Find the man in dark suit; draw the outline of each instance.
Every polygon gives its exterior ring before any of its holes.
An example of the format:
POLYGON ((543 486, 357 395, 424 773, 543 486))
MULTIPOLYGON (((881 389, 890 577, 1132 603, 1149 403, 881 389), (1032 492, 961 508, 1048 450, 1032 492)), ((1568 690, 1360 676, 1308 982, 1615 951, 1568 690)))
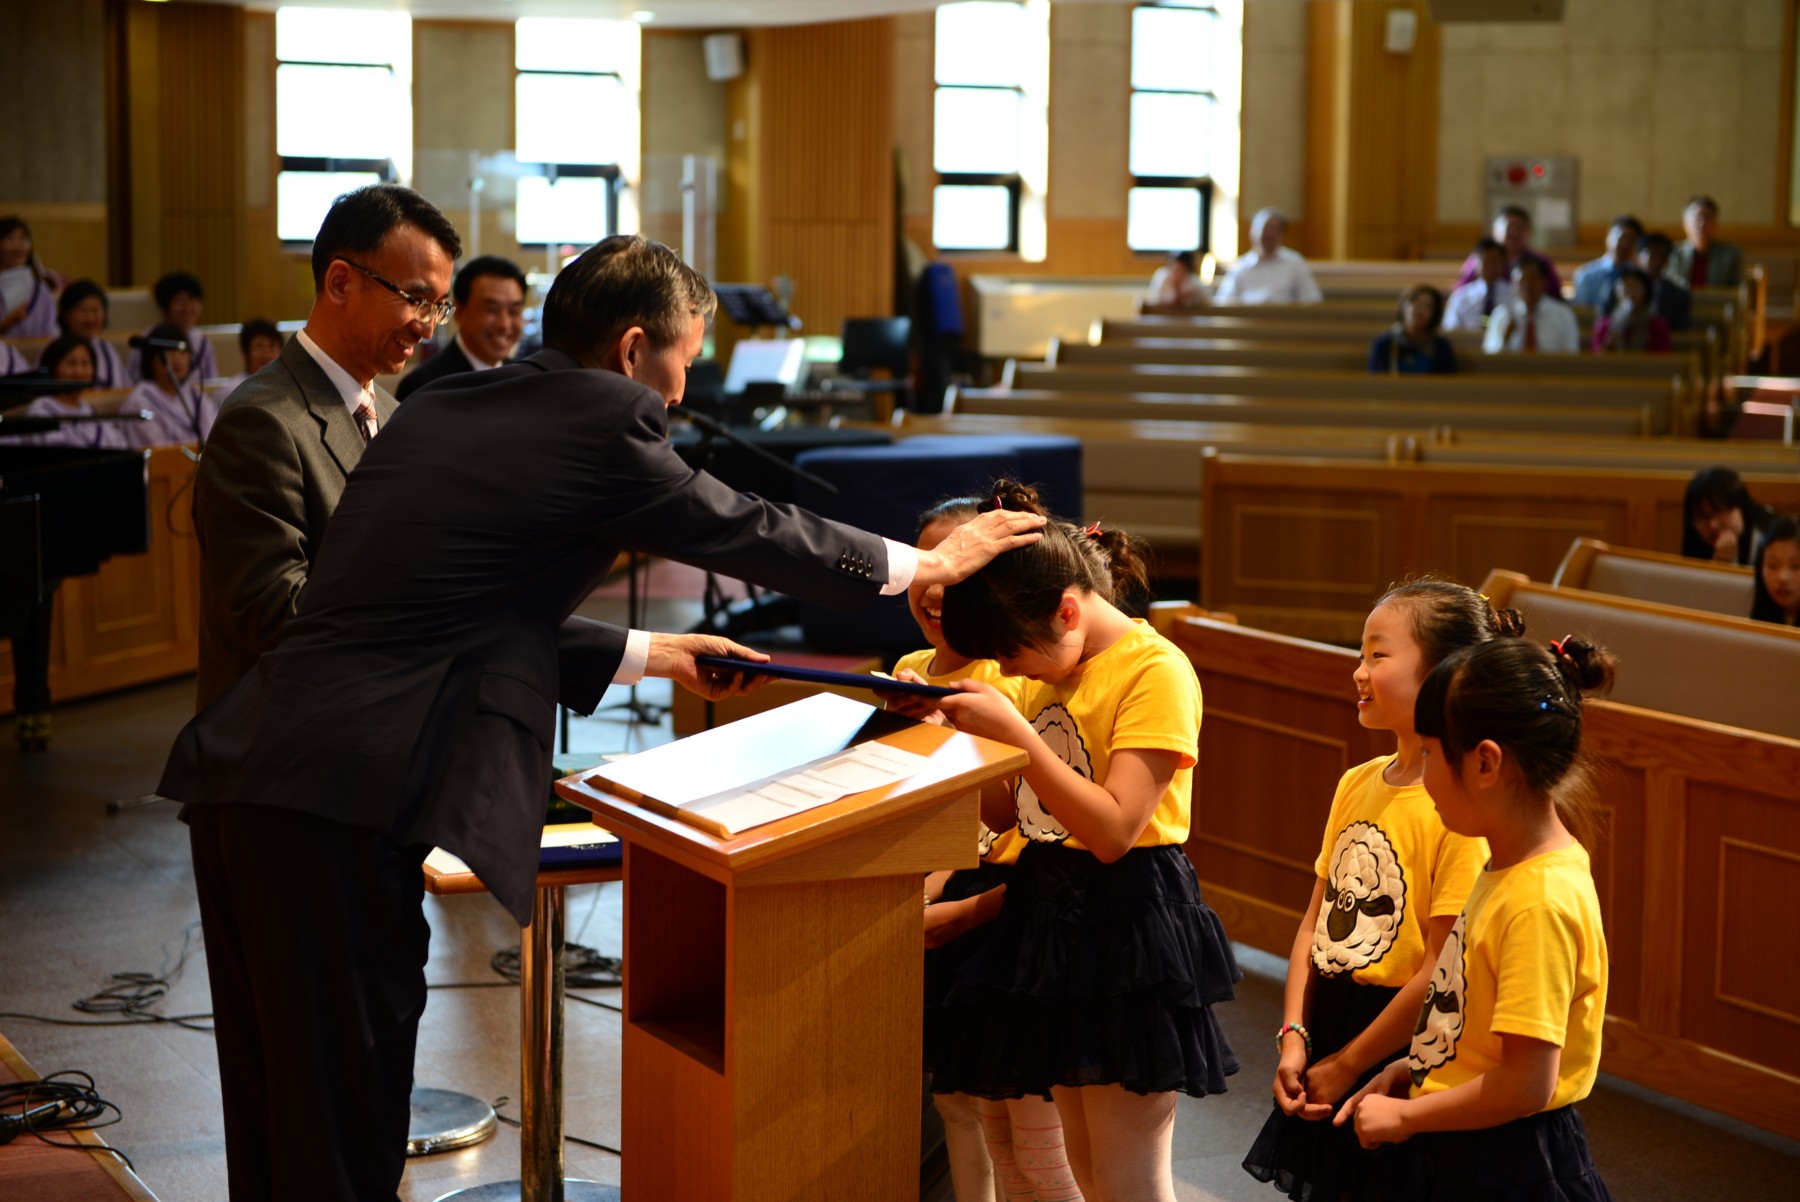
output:
POLYGON ((158 791, 189 804, 226 1099, 228 1159, 234 1199, 391 1199, 401 1176, 414 1044, 424 1001, 429 932, 422 914, 421 859, 434 844, 463 857, 521 924, 529 918, 557 701, 588 712, 610 683, 660 674, 713 697, 736 686, 698 673, 695 653, 757 654, 718 637, 643 635, 569 617, 624 547, 637 547, 846 609, 909 585, 961 579, 999 552, 1035 539, 1036 518, 1000 510, 985 515, 924 552, 747 495, 683 464, 666 442, 667 408, 678 402, 714 303, 710 287, 666 248, 629 235, 599 243, 558 276, 544 307, 545 350, 505 369, 448 378, 405 405, 350 478, 285 639, 180 735, 158 791))
POLYGON ((212 428, 196 476, 193 516, 202 558, 198 708, 203 709, 279 641, 300 595, 347 477, 373 437, 396 411, 395 399, 373 384, 375 376, 399 371, 449 307, 444 299, 461 242, 447 218, 421 196, 398 185, 374 185, 339 197, 323 222, 311 254, 316 296, 306 325, 273 362, 232 392, 212 428), (359 421, 355 412, 365 405, 373 420, 359 421))
POLYGON ((458 271, 452 291, 456 334, 450 344, 404 376, 396 387, 396 397, 403 402, 420 387, 449 375, 501 366, 510 361, 522 335, 526 277, 517 265, 499 256, 478 256, 458 271))

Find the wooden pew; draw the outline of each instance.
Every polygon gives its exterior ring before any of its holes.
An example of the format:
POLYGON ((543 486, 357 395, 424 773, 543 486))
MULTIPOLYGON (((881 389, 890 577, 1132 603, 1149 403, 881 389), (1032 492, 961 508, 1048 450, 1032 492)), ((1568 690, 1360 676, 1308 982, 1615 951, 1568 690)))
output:
MULTIPOLYGON (((1061 367, 1122 367, 1151 366, 1191 368, 1196 374, 1215 374, 1215 369, 1228 368, 1278 372, 1392 374, 1368 371, 1369 348, 1366 341, 1319 345, 1263 344, 1249 341, 1139 340, 1093 344, 1067 343, 1052 339, 1045 363, 1061 367)), ((1458 352, 1458 378, 1503 376, 1562 377, 1601 380, 1652 380, 1668 384, 1678 397, 1676 413, 1685 414, 1697 409, 1704 373, 1700 354, 1486 354, 1458 352)))
POLYGON ((1753 570, 1746 566, 1694 559, 1665 552, 1612 546, 1598 539, 1575 539, 1551 583, 1558 588, 1580 590, 1743 618, 1750 612, 1753 598, 1753 570))
MULTIPOLYGON (((1602 1069, 1792 1138, 1800 1138, 1800 1002, 1800 967, 1787 937, 1770 935, 1771 920, 1790 928, 1778 903, 1800 887, 1800 810, 1793 783, 1800 778, 1800 741, 1601 700, 1585 706, 1584 748, 1599 761, 1598 837, 1589 842, 1612 964, 1602 1069)), ((1189 845, 1205 895, 1234 937, 1285 958, 1312 886, 1312 870, 1336 781, 1345 769, 1392 749, 1392 737, 1360 728, 1351 702, 1356 656, 1352 651, 1217 622, 1189 619, 1171 622, 1167 634, 1193 661, 1206 698, 1189 845)), ((1563 634, 1539 628, 1532 637, 1563 634)))
MULTIPOLYGON (((1590 537, 1629 547, 1678 547, 1687 471, 1525 464, 1461 466, 1420 463, 1369 464, 1288 458, 1254 458, 1207 452, 1202 465, 1201 603, 1264 629, 1344 644, 1356 642, 1369 604, 1392 582, 1430 571, 1472 582, 1505 565, 1543 580, 1553 576, 1573 537, 1590 537)), ((1800 509, 1800 473, 1748 475, 1751 493, 1782 510, 1800 509)))
MULTIPOLYGON (((1800 708, 1792 704, 1800 677, 1800 630, 1747 618, 1536 582, 1520 571, 1496 570, 1487 576, 1481 588, 1496 606, 1511 606, 1525 614, 1528 624, 1541 631, 1574 632, 1609 647, 1620 659, 1612 700, 1720 724, 1762 730, 1800 740, 1800 708)), ((1800 777, 1793 786, 1800 795, 1800 777)))
MULTIPOLYGON (((1141 319, 1137 321, 1097 320, 1089 330, 1088 341, 1091 345, 1207 343, 1265 344, 1269 347, 1337 347, 1347 352, 1360 349, 1362 354, 1354 366, 1366 367, 1368 347, 1388 325, 1387 321, 1335 324, 1284 320, 1260 323, 1252 317, 1216 319, 1141 319)), ((1671 335, 1671 355, 1696 357, 1700 379, 1708 382, 1731 370, 1732 356, 1726 352, 1732 332, 1722 324, 1699 324, 1671 335)), ((1453 345, 1463 368, 1478 357, 1490 360, 1562 360, 1578 358, 1594 363, 1647 360, 1672 362, 1671 356, 1639 354, 1595 356, 1584 350, 1577 355, 1483 356, 1480 331, 1458 330, 1443 334, 1453 345)), ((1592 338, 1592 319, 1584 319, 1580 330, 1584 349, 1592 338)))
MULTIPOLYGON (((1672 433, 1682 412, 1683 387, 1675 375, 1662 380, 1582 379, 1534 376, 1502 377, 1377 376, 1366 372, 1281 372, 1250 368, 1197 369, 1156 365, 1068 367, 1010 361, 995 390, 958 390, 954 395, 959 405, 973 398, 1027 392, 1093 396, 1226 396, 1341 403, 1426 404, 1469 415, 1460 422, 1453 416, 1442 419, 1448 423, 1490 426, 1479 411, 1498 406, 1531 406, 1570 411, 1614 408, 1645 417, 1641 423, 1623 427, 1615 423, 1595 432, 1633 432, 1644 435, 1672 433)), ((1413 419, 1396 417, 1393 424, 1413 424, 1413 419)))
MULTIPOLYGON (((1062 417, 1241 422, 1302 425, 1430 426, 1454 423, 1467 428, 1500 429, 1554 433, 1608 434, 1625 437, 1647 435, 1656 417, 1650 404, 1575 405, 1554 403, 1473 405, 1450 400, 1409 401, 1288 399, 1277 396, 1214 395, 1187 393, 959 389, 947 397, 945 411, 1023 416, 1046 415, 1062 417)), ((1222 386, 1235 389, 1236 380, 1222 386)))

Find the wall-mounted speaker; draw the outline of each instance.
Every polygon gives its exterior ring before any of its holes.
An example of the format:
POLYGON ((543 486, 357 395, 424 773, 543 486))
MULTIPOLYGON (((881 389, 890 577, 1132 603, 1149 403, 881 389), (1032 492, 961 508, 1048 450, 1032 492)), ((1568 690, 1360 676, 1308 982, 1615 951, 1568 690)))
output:
POLYGON ((705 64, 708 78, 714 81, 725 81, 734 79, 741 75, 744 69, 743 42, 741 35, 729 32, 708 35, 703 40, 705 64))

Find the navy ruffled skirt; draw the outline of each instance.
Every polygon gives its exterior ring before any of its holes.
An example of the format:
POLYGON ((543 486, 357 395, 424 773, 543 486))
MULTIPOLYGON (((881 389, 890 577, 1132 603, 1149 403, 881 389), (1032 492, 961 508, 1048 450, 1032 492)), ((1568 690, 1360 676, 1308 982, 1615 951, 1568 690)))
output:
POLYGON ((1423 1134, 1379 1150, 1376 1168, 1379 1197, 1397 1202, 1611 1202, 1611 1196, 1590 1157, 1583 1122, 1573 1106, 1564 1106, 1482 1131, 1423 1134))
MULTIPOLYGON (((1287 1115, 1275 1105, 1242 1165, 1256 1180, 1273 1183, 1293 1202, 1354 1202, 1379 1198, 1371 1177, 1375 1154, 1361 1148, 1352 1125, 1334 1126, 1329 1118, 1315 1121, 1287 1115)), ((1315 973, 1309 1028, 1315 1061, 1342 1049, 1377 1018, 1399 990, 1355 983, 1347 973, 1330 976, 1315 973)), ((1407 1049, 1403 1046, 1378 1059, 1375 1066, 1358 1078, 1345 1097, 1352 1095, 1407 1049)))
POLYGON ((998 1098, 1049 1095, 1050 1087, 1116 1084, 1136 1093, 1182 1092, 1195 1096, 1221 1092, 1239 1064, 1210 1007, 1232 998, 1241 975, 1218 917, 1203 901, 1191 864, 1178 845, 1135 849, 1109 866, 1089 853, 1035 842, 1024 849, 1009 881, 1005 904, 982 945, 957 967, 929 1025, 927 1052, 935 1090, 998 1098))

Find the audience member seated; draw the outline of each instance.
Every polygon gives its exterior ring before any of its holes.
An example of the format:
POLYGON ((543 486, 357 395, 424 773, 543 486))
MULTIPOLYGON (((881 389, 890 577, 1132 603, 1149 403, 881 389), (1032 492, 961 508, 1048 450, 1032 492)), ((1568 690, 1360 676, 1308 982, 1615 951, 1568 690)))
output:
POLYGON ((1617 278, 1609 310, 1596 321, 1593 331, 1591 349, 1597 353, 1621 351, 1668 352, 1671 344, 1668 322, 1651 311, 1649 303, 1651 280, 1643 271, 1634 266, 1625 268, 1617 278))
POLYGON ((1754 562, 1753 600, 1750 618, 1800 627, 1800 523, 1794 516, 1777 516, 1769 525, 1754 562))
POLYGON ((0 376, 6 376, 26 374, 34 370, 30 360, 5 341, 0 340, 0 376))
POLYGON ((1199 307, 1206 303, 1206 293, 1196 274, 1195 257, 1192 251, 1170 252, 1165 263, 1153 273, 1147 291, 1146 302, 1151 305, 1187 307, 1199 307))
POLYGON ((1688 201, 1683 214, 1683 225, 1688 237, 1672 248, 1670 272, 1691 290, 1707 287, 1734 286, 1740 282, 1742 274, 1742 251, 1735 245, 1718 241, 1714 237, 1718 222, 1718 206, 1710 196, 1696 195, 1688 201))
POLYGON ((56 278, 37 258, 29 225, 19 216, 0 217, 0 334, 13 338, 48 337, 56 334, 56 278))
POLYGON ((1775 519, 1772 510, 1755 502, 1735 469, 1715 466, 1695 473, 1684 491, 1682 556, 1745 565, 1751 563, 1760 544, 1775 519))
POLYGON ((1443 326, 1444 330, 1482 330, 1494 310, 1513 295, 1505 247, 1492 237, 1484 237, 1475 244, 1473 253, 1480 263, 1477 278, 1459 286, 1452 292, 1447 302, 1443 326))
POLYGON ((109 300, 103 288, 91 279, 80 279, 69 284, 59 297, 57 309, 59 325, 62 333, 75 335, 87 340, 93 356, 95 385, 99 388, 123 388, 130 384, 123 359, 116 347, 102 337, 109 318, 109 300))
MULTIPOLYGON (((1507 272, 1510 276, 1523 261, 1529 260, 1537 262, 1544 276, 1546 289, 1551 296, 1561 299, 1562 283, 1554 264, 1550 259, 1531 249, 1532 219, 1527 210, 1519 206, 1510 205, 1502 208, 1494 220, 1493 237, 1505 247, 1507 272)), ((1460 286, 1474 281, 1480 277, 1479 255, 1473 252, 1465 261, 1456 282, 1460 286)))
MULTIPOLYGON (((188 342, 190 360, 189 373, 184 378, 197 386, 218 375, 216 355, 205 334, 197 328, 203 310, 203 288, 198 278, 187 272, 171 272, 160 277, 153 286, 152 295, 162 314, 162 323, 174 326, 178 337, 188 342)), ((134 350, 126 364, 132 380, 147 381, 142 352, 134 350)))
MULTIPOLYGON (((88 339, 74 334, 64 334, 46 346, 38 372, 52 379, 91 381, 95 380, 95 363, 88 339)), ((69 423, 56 430, 17 439, 18 443, 106 449, 128 449, 129 443, 119 426, 112 423, 69 423)), ((48 417, 93 416, 96 412, 80 392, 42 396, 32 401, 25 411, 26 417, 48 417)))
POLYGON ((279 356, 284 345, 284 338, 275 323, 265 318, 254 318, 243 323, 239 333, 240 348, 245 367, 243 371, 225 379, 213 392, 220 405, 245 381, 279 356))
POLYGON ((1513 270, 1514 296, 1491 314, 1483 340, 1483 352, 1552 353, 1577 353, 1580 349, 1579 323, 1569 306, 1549 296, 1545 274, 1537 257, 1529 256, 1520 260, 1513 270))
POLYGON ((1403 292, 1399 300, 1397 318, 1392 328, 1377 338, 1370 348, 1369 372, 1392 374, 1454 373, 1457 369, 1454 351, 1449 341, 1436 334, 1444 313, 1444 297, 1437 289, 1428 285, 1416 285, 1403 292))
POLYGON ((457 272, 452 288, 456 334, 452 342, 403 377, 394 391, 397 400, 404 400, 421 387, 443 376, 498 367, 511 360, 522 335, 526 277, 516 264, 500 256, 478 256, 457 272))
POLYGON ((1646 234, 1640 244, 1637 264, 1647 275, 1651 283, 1650 312, 1666 320, 1672 330, 1687 329, 1691 324, 1691 294, 1685 284, 1668 273, 1673 242, 1664 234, 1652 232, 1646 234))
POLYGON ((1606 237, 1606 253, 1578 268, 1574 276, 1573 304, 1599 309, 1606 305, 1622 272, 1634 266, 1639 242, 1644 232, 1641 224, 1634 216, 1622 215, 1614 219, 1606 237))
MULTIPOLYGON (((208 403, 202 387, 194 377, 190 350, 145 353, 150 376, 136 387, 121 405, 121 412, 147 411, 153 415, 150 421, 128 426, 132 445, 145 447, 203 441, 217 413, 217 402, 208 403)), ((180 341, 185 336, 182 329, 170 321, 152 326, 145 334, 150 339, 180 341)))
POLYGON ((1214 299, 1218 304, 1316 304, 1324 299, 1303 256, 1282 245, 1288 225, 1286 217, 1275 208, 1265 208, 1257 213, 1252 221, 1251 238, 1256 248, 1238 260, 1216 292, 1214 299))

